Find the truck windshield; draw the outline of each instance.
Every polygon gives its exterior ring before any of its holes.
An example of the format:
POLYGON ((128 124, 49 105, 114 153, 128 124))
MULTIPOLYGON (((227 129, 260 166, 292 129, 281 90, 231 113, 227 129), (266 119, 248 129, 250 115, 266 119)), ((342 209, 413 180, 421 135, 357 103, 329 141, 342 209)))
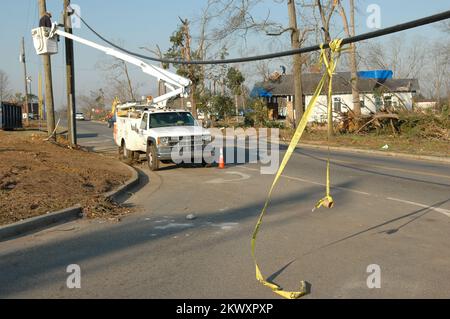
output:
POLYGON ((158 113, 150 115, 150 120, 149 127, 152 128, 166 127, 177 126, 196 126, 196 122, 190 113, 186 112, 169 112, 165 113, 158 113))

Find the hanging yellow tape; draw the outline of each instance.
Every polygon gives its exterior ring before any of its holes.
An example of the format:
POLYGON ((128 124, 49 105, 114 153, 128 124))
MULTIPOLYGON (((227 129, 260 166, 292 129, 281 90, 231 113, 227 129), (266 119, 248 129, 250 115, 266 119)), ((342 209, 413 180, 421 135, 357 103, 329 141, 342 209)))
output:
MULTIPOLYGON (((264 285, 270 288, 275 293, 283 297, 290 299, 296 299, 302 297, 307 293, 306 288, 306 283, 303 281, 300 282, 300 289, 297 291, 285 291, 279 286, 264 279, 257 262, 255 252, 257 235, 261 225, 267 208, 271 199, 272 193, 274 189, 298 143, 306 127, 309 118, 326 81, 327 75, 329 79, 328 102, 328 112, 331 112, 332 77, 337 64, 337 58, 341 50, 341 46, 342 40, 335 40, 330 43, 331 55, 329 62, 325 51, 321 45, 321 52, 319 64, 325 63, 326 71, 320 81, 311 100, 308 105, 304 114, 296 130, 271 186, 263 208, 256 225, 253 233, 251 242, 252 256, 255 264, 256 272, 256 279, 264 285)), ((329 160, 327 163, 327 177, 326 196, 317 203, 315 207, 325 206, 326 201, 330 202, 332 207, 333 200, 330 194, 329 160)))

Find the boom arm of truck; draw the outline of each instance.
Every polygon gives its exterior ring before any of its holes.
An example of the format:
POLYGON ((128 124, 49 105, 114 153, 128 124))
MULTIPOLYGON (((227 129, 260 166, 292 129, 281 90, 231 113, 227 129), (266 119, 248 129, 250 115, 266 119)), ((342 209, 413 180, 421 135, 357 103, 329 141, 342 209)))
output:
POLYGON ((132 56, 119 51, 112 48, 100 45, 93 42, 74 35, 63 31, 59 29, 55 22, 50 32, 45 32, 44 28, 38 28, 33 30, 32 32, 35 48, 38 54, 53 54, 57 53, 57 43, 53 44, 56 48, 49 48, 52 46, 46 42, 52 40, 56 34, 70 39, 77 42, 91 47, 101 51, 109 55, 140 67, 143 72, 165 82, 166 85, 171 91, 166 94, 154 98, 152 103, 157 106, 164 107, 169 99, 180 95, 183 96, 187 96, 191 82, 189 79, 180 76, 162 68, 146 63, 132 56))

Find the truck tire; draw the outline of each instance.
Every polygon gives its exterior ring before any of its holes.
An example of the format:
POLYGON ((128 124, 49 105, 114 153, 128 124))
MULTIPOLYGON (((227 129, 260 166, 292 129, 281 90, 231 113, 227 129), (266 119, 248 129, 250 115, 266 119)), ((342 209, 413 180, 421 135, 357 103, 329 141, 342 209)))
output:
POLYGON ((133 160, 133 152, 127 149, 125 141, 124 140, 119 148, 119 159, 123 162, 127 164, 131 164, 133 160))
POLYGON ((156 171, 158 170, 160 165, 160 161, 157 157, 157 150, 154 144, 151 144, 147 146, 147 158, 148 166, 151 171, 156 171))

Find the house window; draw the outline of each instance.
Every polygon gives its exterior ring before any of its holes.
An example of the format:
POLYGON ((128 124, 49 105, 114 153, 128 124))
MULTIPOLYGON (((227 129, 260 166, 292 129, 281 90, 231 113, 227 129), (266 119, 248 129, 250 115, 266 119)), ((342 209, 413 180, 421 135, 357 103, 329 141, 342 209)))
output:
POLYGON ((145 130, 147 130, 148 115, 149 114, 145 113, 142 119, 141 126, 140 124, 140 129, 145 130))
POLYGON ((392 97, 392 105, 395 109, 396 108, 400 105, 399 104, 398 98, 394 97, 393 99, 392 97))
POLYGON ((340 113, 341 111, 341 98, 337 97, 334 98, 333 108, 334 112, 340 113))
POLYGON ((384 99, 384 104, 386 108, 391 107, 392 107, 392 96, 385 96, 384 99))
POLYGON ((382 108, 382 100, 380 96, 375 96, 375 104, 376 110, 378 110, 382 108))

